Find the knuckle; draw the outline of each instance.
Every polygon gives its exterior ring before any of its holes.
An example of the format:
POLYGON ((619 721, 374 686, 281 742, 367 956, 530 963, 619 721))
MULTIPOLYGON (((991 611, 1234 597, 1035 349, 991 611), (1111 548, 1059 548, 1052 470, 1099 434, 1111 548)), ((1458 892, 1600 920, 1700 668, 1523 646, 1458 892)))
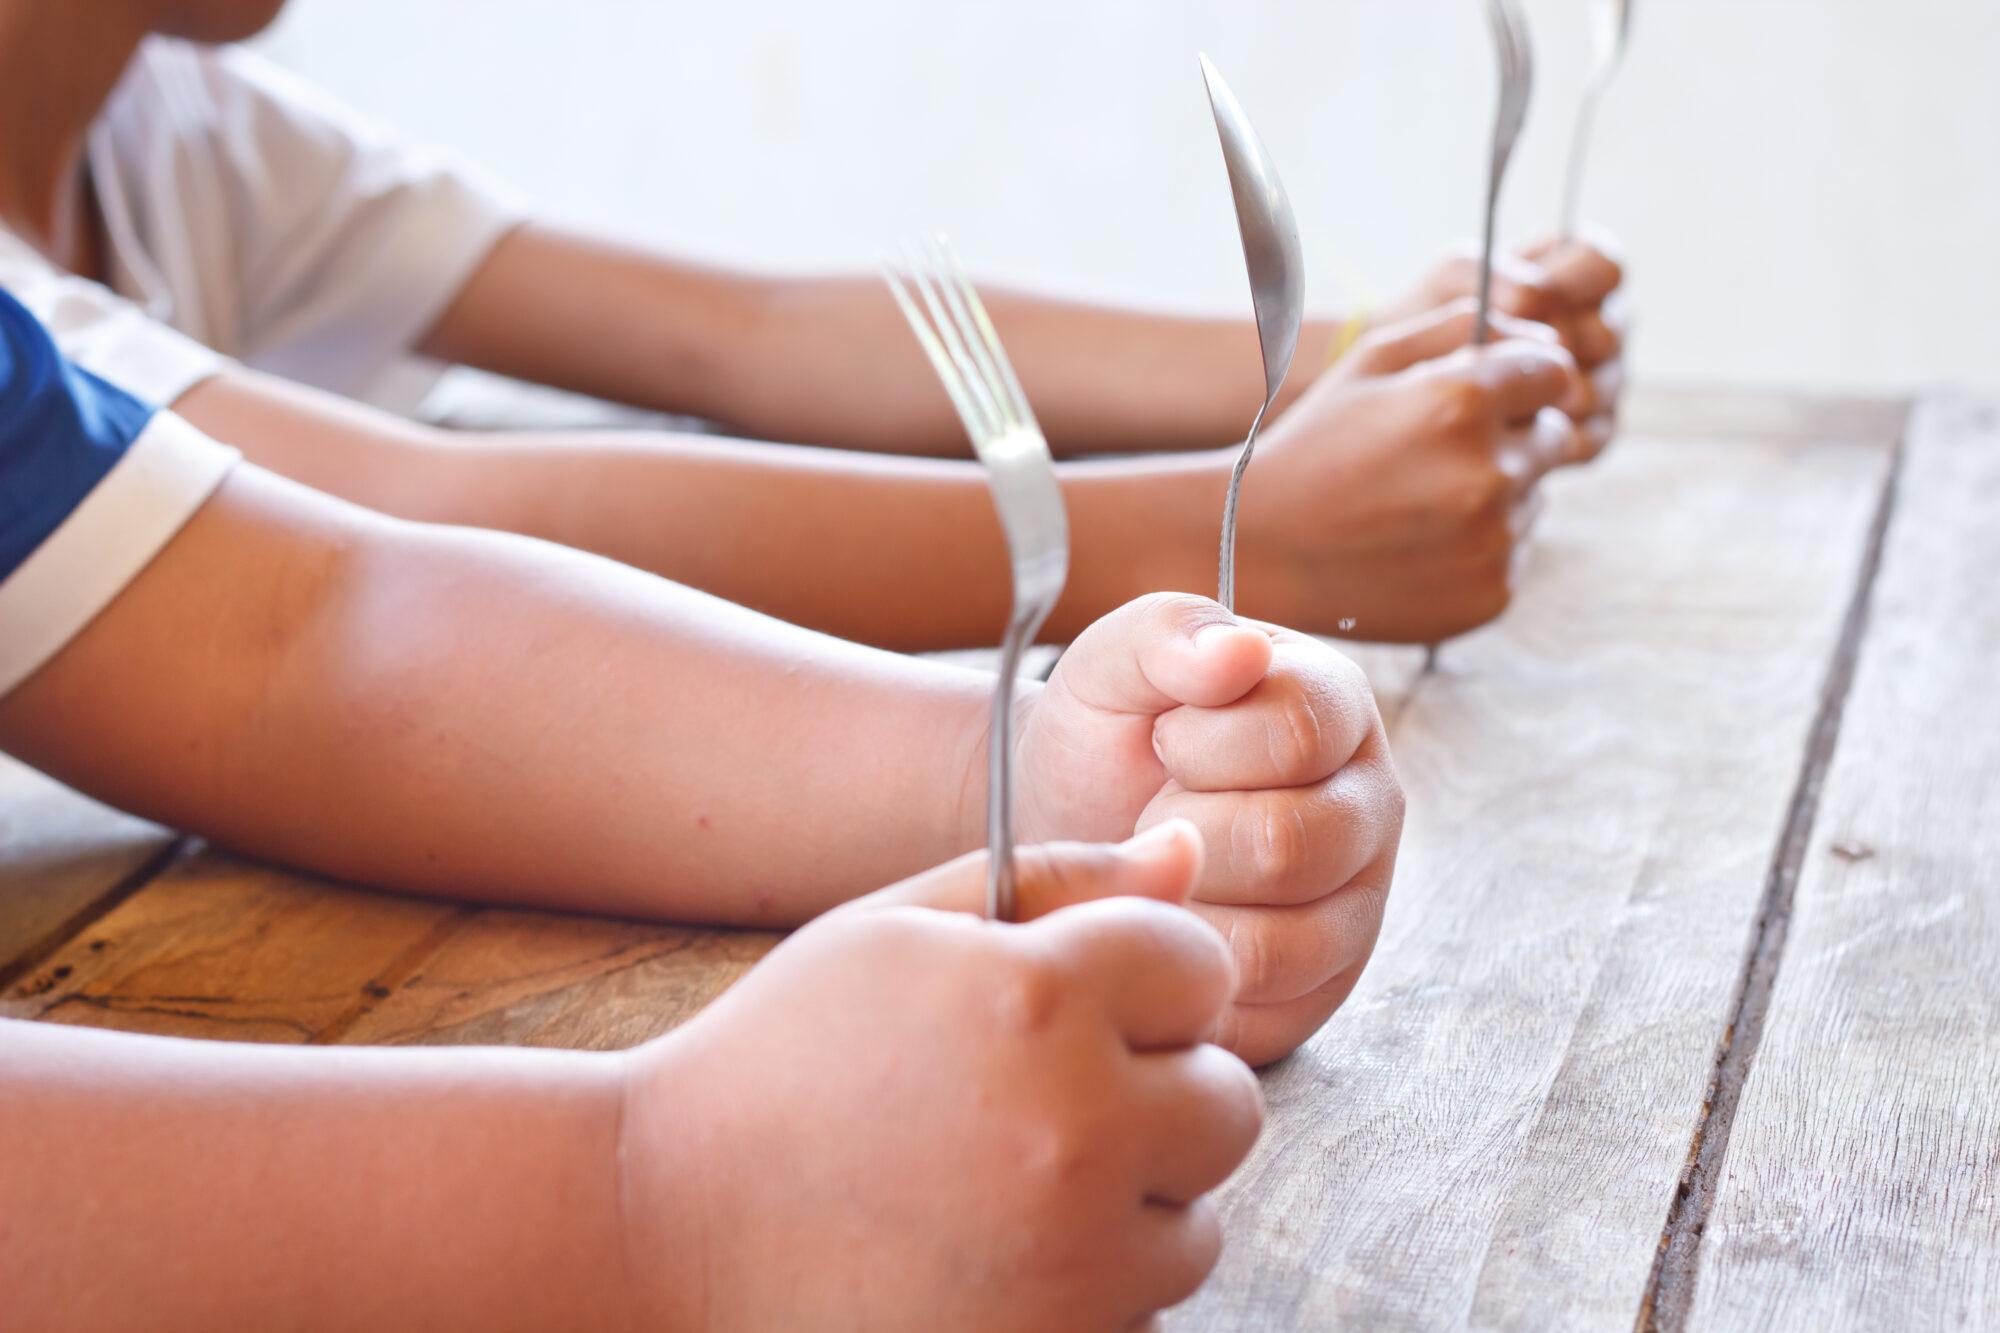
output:
POLYGON ((1241 975, 1232 940, 1236 913, 1224 908, 1219 916, 1216 909, 1197 904, 1193 910, 1180 911, 1181 923, 1193 929, 1178 965, 1181 970, 1181 991, 1185 996, 1199 1000, 1198 1006, 1212 1019, 1219 1021, 1237 993, 1241 975))
POLYGON ((1174 1303, 1191 1295, 1203 1285, 1220 1260, 1223 1246, 1223 1230, 1219 1215, 1212 1202, 1205 1198, 1196 1201, 1185 1210, 1183 1224, 1185 1231, 1172 1290, 1168 1294, 1174 1303))
POLYGON ((1516 543, 1516 533, 1513 526, 1511 508, 1503 501, 1482 509, 1473 535, 1472 552, 1489 577, 1504 583, 1516 543))
POLYGON ((1068 987, 1057 965, 1029 955, 1009 960, 991 986, 992 1005, 991 1014, 996 1031, 1005 1036, 1017 1038, 1039 1035, 1054 1026, 1065 1005, 1068 987))
POLYGON ((1506 474, 1492 458, 1482 458, 1477 465, 1467 470, 1454 484, 1450 500, 1450 512, 1462 521, 1476 539, 1497 526, 1504 526, 1511 496, 1511 486, 1506 474))
POLYGON ((1609 292, 1622 288, 1626 278, 1626 271, 1623 262, 1605 247, 1594 245, 1589 248, 1599 268, 1601 286, 1609 292))
POLYGON ((1378 799, 1387 840, 1392 845, 1399 841, 1407 813, 1408 794, 1392 764, 1384 764, 1378 799))
POLYGON ((1439 380, 1432 393, 1431 416, 1433 427, 1443 434, 1458 435, 1481 428, 1490 416, 1489 397, 1485 388, 1476 381, 1464 375, 1453 375, 1439 380))
POLYGON ((1052 1108, 1030 1118, 1019 1130, 1018 1161, 1024 1176, 1047 1197, 1059 1199, 1072 1195, 1080 1183, 1087 1181, 1104 1160, 1105 1138, 1099 1125, 1090 1117, 1074 1111, 1052 1108))
POLYGON ((1261 987, 1272 965, 1270 946, 1260 926, 1261 917, 1254 912, 1240 911, 1231 915, 1227 928, 1227 943, 1240 991, 1249 992, 1261 987))
POLYGON ((1156 591, 1142 596, 1132 604, 1134 611, 1149 620, 1161 620, 1176 624, 1204 624, 1216 619, 1216 604, 1207 598, 1184 592, 1156 591))
POLYGON ((1212 1028, 1210 1039, 1213 1044, 1232 1054, 1236 1054, 1243 1037, 1243 1026, 1238 1005, 1231 1003, 1222 1010, 1212 1028))
POLYGON ((1275 887, 1290 878, 1310 857, 1311 833, 1297 803, 1289 800, 1275 800, 1246 811, 1239 826, 1243 834, 1246 867, 1259 885, 1275 887))
POLYGON ((1316 701, 1303 686, 1294 681, 1288 683, 1271 714, 1267 735, 1269 758, 1274 770, 1286 778, 1308 774, 1316 775, 1323 764, 1328 743, 1316 701))
POLYGON ((1512 587, 1503 569, 1493 577, 1481 579, 1469 599, 1470 627, 1487 624, 1497 619, 1506 612, 1512 601, 1512 587))
POLYGON ((1501 299, 1507 312, 1521 319, 1545 323, 1560 313, 1560 303, 1550 285, 1544 280, 1522 279, 1505 284, 1501 299))
POLYGON ((1265 1118, 1265 1101, 1262 1087, 1254 1072, 1238 1057, 1216 1043, 1201 1048, 1201 1058, 1208 1067, 1208 1078, 1229 1137, 1240 1150, 1246 1150, 1260 1132, 1265 1118))

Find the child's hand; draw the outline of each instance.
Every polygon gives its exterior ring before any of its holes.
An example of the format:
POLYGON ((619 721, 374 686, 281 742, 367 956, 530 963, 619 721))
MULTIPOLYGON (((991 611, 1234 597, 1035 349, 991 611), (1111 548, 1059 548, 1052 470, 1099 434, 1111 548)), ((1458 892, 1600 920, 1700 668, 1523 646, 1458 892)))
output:
POLYGON ((1198 825, 1209 853, 1191 906, 1230 943, 1241 982, 1236 1002, 1224 1016, 1217 1039, 1253 1064, 1279 1059, 1317 1029, 1350 991, 1373 947, 1394 865, 1404 807, 1375 702, 1363 673, 1339 653, 1312 639, 1269 626, 1239 622, 1214 602, 1186 594, 1158 594, 1127 605, 1090 627, 1065 654, 1049 684, 1027 708, 1018 736, 1022 837, 1108 840, 1177 816, 1198 825))
MULTIPOLYGON (((1470 349, 1475 314, 1469 300, 1368 334, 1334 373, 1323 377, 1266 433, 1245 482, 1238 570, 1241 604, 1256 616, 1325 635, 1340 632, 1375 641, 1435 643, 1495 619, 1511 599, 1518 552, 1536 514, 1538 479, 1581 450, 1570 418, 1553 408, 1574 389, 1575 367, 1548 328, 1497 315, 1495 332, 1507 341, 1470 349)), ((1181 547, 1212 549, 1217 518, 1208 512, 1182 521, 1181 547)))
POLYGON ((686 1028, 631 1055, 621 1151, 630 1273, 651 1292, 648 1326, 727 1328, 1125 1329, 1194 1292, 1214 1264, 1221 1240, 1216 1212, 1204 1199, 1246 1155, 1261 1125, 1261 1092, 1245 1065, 1204 1043, 1235 989, 1230 959, 1213 932, 1177 906, 1200 872, 1201 844, 1186 825, 1172 824, 1122 846, 1023 847, 1017 861, 1024 925, 995 925, 968 915, 984 902, 985 857, 970 856, 832 912, 789 938, 744 980, 686 1028))
MULTIPOLYGON (((1554 236, 1542 238, 1513 254, 1497 255, 1493 299, 1497 311, 1553 327, 1583 374, 1563 406, 1578 426, 1585 449, 1582 458, 1594 457, 1615 433, 1617 408, 1624 381, 1622 354, 1629 321, 1623 296, 1623 272, 1612 240, 1594 231, 1588 237, 1564 241, 1554 236)), ((1428 274, 1405 299, 1383 312, 1385 322, 1401 321, 1477 295, 1479 248, 1469 244, 1458 247, 1428 274)))

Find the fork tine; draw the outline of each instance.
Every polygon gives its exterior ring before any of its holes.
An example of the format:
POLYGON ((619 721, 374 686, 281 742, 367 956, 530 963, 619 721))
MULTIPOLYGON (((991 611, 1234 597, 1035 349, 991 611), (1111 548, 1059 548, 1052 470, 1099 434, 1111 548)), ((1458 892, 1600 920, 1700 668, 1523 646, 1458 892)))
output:
POLYGON ((971 309, 979 301, 945 235, 938 233, 930 239, 930 248, 944 298, 959 333, 979 367, 983 382, 1005 428, 1011 430, 1023 424, 1015 402, 1008 391, 996 359, 1004 359, 1004 352, 997 348, 997 339, 987 339, 971 309))
POLYGON ((962 297, 977 335, 975 346, 983 346, 999 375, 995 383, 996 397, 1002 397, 1012 412, 1016 426, 1036 427, 1036 421, 1022 386, 986 309, 948 237, 941 234, 936 238, 946 260, 949 273, 962 297))
POLYGON ((989 390, 985 376, 973 358, 958 327, 945 307, 942 291, 945 282, 935 271, 935 260, 914 243, 906 243, 905 251, 912 270, 912 280, 934 324, 936 333, 957 368, 970 396, 979 403, 983 425, 975 434, 982 441, 1007 430, 1005 417, 989 390))
POLYGON ((881 263, 881 273, 908 324, 933 367, 968 433, 976 440, 984 437, 983 414, 949 355, 904 282, 886 260, 881 263))

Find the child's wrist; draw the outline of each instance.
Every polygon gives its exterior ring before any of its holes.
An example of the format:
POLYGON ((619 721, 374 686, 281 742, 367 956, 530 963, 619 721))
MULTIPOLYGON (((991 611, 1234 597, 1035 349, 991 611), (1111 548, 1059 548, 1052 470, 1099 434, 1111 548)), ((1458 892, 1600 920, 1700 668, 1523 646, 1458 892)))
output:
MULTIPOLYGON (((956 749, 961 757, 958 806, 953 826, 959 831, 951 856, 987 847, 989 840, 987 824, 989 780, 993 726, 992 689, 980 689, 975 700, 968 700, 968 712, 961 729, 961 740, 956 749)), ((998 742, 1012 746, 1018 751, 1021 736, 1046 683, 1025 674, 1017 678, 1014 705, 1011 716, 1012 734, 998 742)))
POLYGON ((707 1247, 716 1243, 719 1220, 702 1216, 697 1203, 708 1194, 695 1183, 706 1137, 697 1123, 697 1071, 676 1071, 686 1044, 678 1031, 634 1049, 608 1055, 604 1113, 609 1123, 610 1161, 608 1165, 610 1242, 617 1247, 626 1326, 634 1328, 692 1328, 702 1326, 701 1312, 706 1308, 707 1247), (662 1125, 665 1087, 673 1089, 673 1124, 662 1125))

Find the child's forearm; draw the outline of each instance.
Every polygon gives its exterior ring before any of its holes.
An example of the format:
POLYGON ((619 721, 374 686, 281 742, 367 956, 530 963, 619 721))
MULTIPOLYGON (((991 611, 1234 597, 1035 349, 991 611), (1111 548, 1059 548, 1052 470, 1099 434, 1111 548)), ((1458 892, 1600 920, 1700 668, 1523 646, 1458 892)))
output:
POLYGON ((617 1151, 623 1084, 619 1056, 513 1050, 302 1050, 144 1038, 0 1020, 0 1290, 8 1327, 112 1333, 121 1329, 618 1328, 631 1325, 617 1151))
MULTIPOLYGON (((450 481, 435 490, 434 518, 525 533, 605 555, 812 629, 902 652, 989 646, 998 641, 1009 611, 1012 581, 1005 542, 982 471, 971 462, 870 457, 830 450, 651 435, 578 439, 492 437, 460 443, 441 464, 450 481)), ((1131 598, 1162 589, 1205 591, 1212 581, 1217 527, 1230 459, 1218 452, 1171 459, 1109 460, 1064 464, 1062 480, 1072 536, 1069 580, 1043 635, 1061 643, 1131 598)))
MULTIPOLYGON (((707 268, 531 224, 501 242, 431 332, 425 349, 435 356, 607 398, 706 417, 749 435, 875 451, 954 457, 964 452, 963 436, 946 399, 880 281, 872 277, 762 278, 707 268)), ((1248 319, 1193 318, 1137 312, 987 288, 984 296, 1051 443, 1059 455, 1213 448, 1240 439, 1263 393, 1255 329, 1248 319)), ((1324 365, 1338 325, 1316 322, 1305 331, 1287 397, 1301 390, 1324 365)))
MULTIPOLYGON (((188 419, 265 466, 328 492, 398 516, 513 531, 592 551, 825 633, 907 652, 996 643, 1007 614, 1011 580, 1002 537, 982 471, 973 461, 896 458, 683 434, 451 435, 418 427, 262 376, 232 370, 194 389, 176 407, 188 419)), ((1070 581, 1046 632, 1062 641, 1132 597, 1162 589, 1206 590, 1210 585, 1230 455, 1218 451, 1177 457, 1064 464, 1072 538, 1070 581)))
POLYGON ((113 803, 263 857, 387 887, 628 914, 764 924, 793 922, 977 845, 990 679, 978 673, 872 651, 794 628, 609 562, 517 536, 400 523, 353 509, 245 466, 122 596, 49 665, 0 703, 0 739, 31 762, 113 803))

